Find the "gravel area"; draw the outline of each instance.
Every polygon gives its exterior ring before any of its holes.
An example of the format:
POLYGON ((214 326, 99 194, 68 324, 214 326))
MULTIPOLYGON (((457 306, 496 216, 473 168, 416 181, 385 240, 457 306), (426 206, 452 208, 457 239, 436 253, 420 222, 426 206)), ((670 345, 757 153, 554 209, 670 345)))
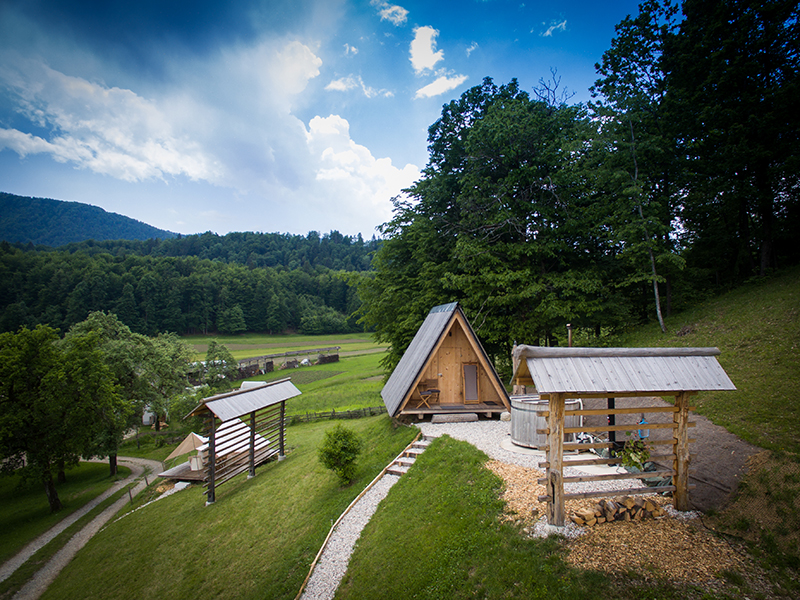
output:
POLYGON ((363 529, 369 521, 381 500, 386 497, 391 487, 399 480, 398 476, 386 474, 358 500, 337 525, 326 546, 301 597, 304 600, 331 600, 347 569, 350 557, 363 529))

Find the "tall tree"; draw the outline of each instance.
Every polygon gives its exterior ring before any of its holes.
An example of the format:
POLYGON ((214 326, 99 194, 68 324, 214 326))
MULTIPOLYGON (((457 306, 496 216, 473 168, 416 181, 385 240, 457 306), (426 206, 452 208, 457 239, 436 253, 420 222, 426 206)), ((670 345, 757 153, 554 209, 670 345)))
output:
POLYGON ((15 333, 0 333, 0 460, 0 469, 4 474, 17 470, 25 477, 37 479, 42 483, 52 513, 63 507, 54 484, 54 476, 62 467, 77 464, 79 457, 90 449, 97 430, 96 407, 114 405, 116 394, 111 375, 102 359, 97 335, 86 336, 66 349, 57 344, 58 336, 56 330, 39 325, 32 331, 24 328, 15 333))
POLYGON ((459 299, 490 354, 506 357, 514 339, 554 344, 568 322, 597 325, 599 320, 610 318, 613 290, 607 283, 613 269, 606 268, 607 251, 593 214, 581 161, 590 131, 584 110, 557 101, 557 95, 540 93, 535 100, 521 90, 515 80, 498 88, 489 78, 443 108, 441 118, 429 128, 430 159, 421 180, 406 191, 407 197, 395 199, 394 218, 382 228, 388 237, 375 257, 376 276, 362 281, 363 321, 376 329, 379 338, 392 344, 385 366, 393 368, 432 305, 459 299))
POLYGON ((722 280, 739 280, 778 266, 781 260, 799 258, 794 237, 799 227, 800 118, 796 106, 800 90, 800 7, 795 0, 684 0, 680 33, 665 49, 670 112, 688 176, 683 216, 691 245, 690 257, 712 268, 722 280))
POLYGON ((676 161, 667 129, 664 103, 667 90, 663 59, 665 46, 677 28, 677 6, 669 0, 647 0, 640 5, 637 17, 628 16, 616 26, 616 36, 596 67, 600 77, 591 90, 596 101, 590 104, 598 129, 594 139, 595 155, 592 159, 598 191, 609 210, 609 235, 619 246, 619 257, 631 266, 623 286, 649 280, 652 287, 656 314, 662 331, 666 331, 663 319, 659 284, 662 280, 657 264, 682 268, 682 263, 670 235, 676 211, 676 161))

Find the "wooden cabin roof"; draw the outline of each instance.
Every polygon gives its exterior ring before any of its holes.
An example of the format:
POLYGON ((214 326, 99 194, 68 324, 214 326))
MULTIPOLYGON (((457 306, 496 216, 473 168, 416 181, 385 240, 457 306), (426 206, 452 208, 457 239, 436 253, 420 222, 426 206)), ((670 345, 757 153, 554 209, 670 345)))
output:
POLYGON ((296 388, 289 378, 271 382, 265 382, 259 387, 250 387, 226 393, 208 397, 187 416, 195 416, 209 411, 223 422, 260 410, 301 394, 300 390, 296 388))
POLYGON ((432 307, 422 324, 381 392, 388 414, 395 417, 407 396, 409 396, 442 337, 448 330, 456 315, 460 315, 467 330, 465 331, 475 350, 482 358, 490 371, 488 375, 497 381, 497 387, 505 394, 503 386, 492 364, 457 302, 432 307))
POLYGON ((682 391, 735 390, 735 386, 716 359, 720 352, 717 348, 575 348, 519 346, 515 349, 515 358, 520 359, 514 375, 514 379, 530 375, 539 394, 561 393, 578 394, 593 394, 670 393, 677 393, 682 391))

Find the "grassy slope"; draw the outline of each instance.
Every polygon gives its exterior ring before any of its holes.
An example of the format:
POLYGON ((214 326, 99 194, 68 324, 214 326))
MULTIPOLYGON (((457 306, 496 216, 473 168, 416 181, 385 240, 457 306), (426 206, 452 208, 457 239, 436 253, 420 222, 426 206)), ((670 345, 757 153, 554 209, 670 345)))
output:
POLYGON ((360 434, 366 445, 355 483, 345 488, 340 488, 334 475, 323 469, 316 457, 316 448, 331 421, 289 427, 286 439, 290 449, 286 460, 262 466, 253 481, 241 476, 218 489, 216 505, 205 507, 200 487, 194 487, 141 509, 112 524, 94 537, 50 587, 44 598, 210 598, 294 598, 332 522, 379 471, 406 446, 417 432, 409 428, 394 428, 386 415, 346 423, 360 434))
POLYGON ((67 471, 67 481, 55 487, 64 506, 62 510, 54 514, 50 513, 49 506, 43 487, 37 481, 22 485, 18 475, 0 478, 0 558, 0 562, 4 562, 15 554, 28 543, 105 491, 116 481, 129 476, 130 470, 120 466, 118 477, 110 478, 108 464, 90 463, 82 463, 76 467, 67 471))
POLYGON ((697 411, 747 441, 768 449, 783 449, 796 453, 800 452, 800 268, 795 268, 765 280, 755 281, 720 297, 706 301, 693 309, 666 319, 668 333, 664 335, 655 323, 616 340, 616 345, 631 347, 660 347, 711 346, 720 348, 719 361, 737 387, 736 392, 702 392, 696 398, 697 411), (684 327, 692 332, 681 336, 675 334, 684 327))

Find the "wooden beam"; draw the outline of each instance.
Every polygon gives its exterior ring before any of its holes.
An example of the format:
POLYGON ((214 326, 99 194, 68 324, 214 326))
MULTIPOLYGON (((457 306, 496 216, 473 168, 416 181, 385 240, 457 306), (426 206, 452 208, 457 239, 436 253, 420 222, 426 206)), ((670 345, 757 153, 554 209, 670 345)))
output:
POLYGON ((216 418, 212 412, 211 417, 209 442, 208 453, 209 451, 208 481, 207 500, 206 505, 213 504, 215 501, 215 482, 216 454, 215 440, 216 430, 216 418))
POLYGON ((547 461, 550 465, 546 473, 546 488, 551 499, 547 505, 547 520, 549 525, 563 527, 565 523, 565 511, 562 464, 563 458, 564 418, 565 402, 563 394, 553 394, 549 401, 550 414, 548 418, 548 444, 547 461))
POLYGON ((689 510, 688 483, 688 470, 690 459, 688 429, 690 425, 689 420, 689 399, 688 394, 681 394, 676 399, 676 406, 680 409, 673 417, 676 428, 674 432, 674 453, 676 458, 673 464, 673 468, 676 474, 673 481, 676 489, 673 495, 673 505, 676 510, 684 511, 689 510))

